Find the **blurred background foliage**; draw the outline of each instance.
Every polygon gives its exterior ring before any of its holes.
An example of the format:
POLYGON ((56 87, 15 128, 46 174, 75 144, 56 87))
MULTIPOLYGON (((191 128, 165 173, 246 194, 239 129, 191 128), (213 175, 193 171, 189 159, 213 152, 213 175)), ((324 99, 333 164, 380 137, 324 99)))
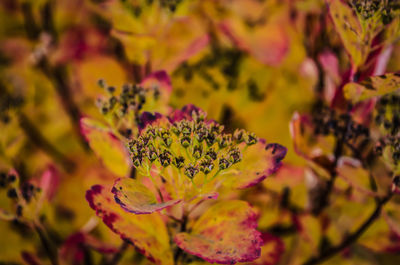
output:
MULTIPOLYGON (((335 244, 361 224, 374 208, 374 198, 358 190, 344 178, 335 183, 335 195, 325 213, 309 214, 314 203, 321 198, 312 193, 312 188, 325 181, 321 163, 310 157, 311 152, 303 156, 295 150, 294 140, 289 129, 294 113, 314 113, 317 102, 343 109, 348 99, 343 98, 343 85, 361 80, 369 76, 398 71, 400 58, 398 9, 397 0, 378 18, 369 8, 348 2, 316 0, 195 0, 1 0, 0 6, 0 167, 2 172, 17 170, 21 182, 40 183, 46 174, 51 174, 53 195, 44 201, 38 217, 48 239, 60 249, 65 248, 67 239, 78 232, 90 234, 99 241, 87 243, 95 261, 100 262, 104 255, 92 245, 108 243, 111 248, 118 248, 122 241, 95 218, 84 197, 85 191, 95 183, 112 184, 116 177, 91 151, 82 133, 79 122, 82 116, 104 120, 95 100, 106 93, 97 83, 100 78, 115 87, 118 93, 124 83, 139 83, 151 73, 162 70, 168 73, 173 88, 168 101, 163 103, 173 109, 191 103, 205 110, 209 117, 218 121, 229 131, 242 127, 271 142, 278 142, 289 149, 280 172, 249 191, 230 195, 250 201, 260 212, 259 229, 282 237, 286 250, 270 250, 281 252, 279 264, 299 264, 335 244), (357 32, 356 38, 347 31, 357 32)), ((399 264, 400 230, 395 233, 387 226, 394 223, 399 230, 399 198, 387 205, 387 214, 374 223, 359 243, 328 260, 323 264, 399 264)), ((21 221, 0 221, 0 264, 19 264, 38 256, 43 264, 48 263, 39 235, 21 221)), ((332 137, 321 141, 316 136, 304 144, 310 148, 313 144, 332 152, 332 137)), ((122 260, 127 264, 148 264, 133 248, 122 260)), ((343 167, 344 176, 356 177, 357 185, 369 185, 364 173, 349 172, 343 167)), ((0 189, 0 209, 11 209, 6 189, 0 189)), ((62 256, 63 264, 76 264, 73 258, 62 256)), ((378 164, 378 173, 390 175, 383 165, 378 164)), ((384 187, 390 186, 392 180, 388 176, 383 182, 384 187)), ((361 104, 358 117, 365 114, 361 104)), ((275 264, 273 257, 270 263, 251 264, 275 264)))

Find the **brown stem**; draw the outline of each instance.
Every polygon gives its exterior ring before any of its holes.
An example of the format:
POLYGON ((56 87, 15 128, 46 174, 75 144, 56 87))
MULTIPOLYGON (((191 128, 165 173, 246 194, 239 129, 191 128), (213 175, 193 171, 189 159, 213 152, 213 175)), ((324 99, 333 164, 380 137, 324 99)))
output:
POLYGON ((21 128, 32 143, 42 150, 57 161, 63 166, 65 170, 69 171, 73 170, 75 166, 73 162, 67 158, 54 146, 43 136, 38 128, 20 111, 19 116, 19 121, 21 128))
POLYGON ((117 252, 114 254, 110 261, 105 263, 105 265, 117 265, 122 258, 126 251, 129 246, 129 245, 128 241, 124 241, 117 252))
MULTIPOLYGON (((183 253, 182 249, 178 247, 177 246, 174 252, 174 264, 178 264, 178 262, 180 258, 183 253)), ((186 230, 187 222, 188 220, 187 215, 184 215, 180 224, 180 231, 178 232, 185 232, 186 230)))
POLYGON ((45 234, 42 228, 38 225, 34 225, 34 229, 38 235, 44 249, 52 265, 59 265, 57 255, 55 250, 50 243, 45 234))
POLYGON ((318 264, 326 260, 339 253, 346 248, 358 240, 361 235, 369 228, 380 215, 383 206, 389 201, 393 194, 390 191, 389 194, 377 202, 375 210, 372 213, 364 222, 359 228, 349 235, 339 244, 326 249, 325 251, 321 252, 319 256, 310 258, 310 259, 303 263, 303 265, 313 265, 318 264))
MULTIPOLYGON (((80 139, 82 146, 85 150, 89 149, 84 137, 81 132, 79 123, 81 115, 79 109, 75 103, 71 94, 69 85, 68 85, 66 76, 67 74, 65 65, 51 67, 46 58, 42 58, 38 66, 53 84, 61 100, 63 106, 70 118, 76 132, 80 139)), ((48 1, 42 10, 43 25, 39 28, 34 18, 31 3, 26 3, 22 4, 23 15, 25 26, 25 30, 29 38, 33 40, 37 40, 41 31, 46 30, 53 34, 52 36, 55 42, 57 38, 55 33, 52 12, 52 1, 48 1)))

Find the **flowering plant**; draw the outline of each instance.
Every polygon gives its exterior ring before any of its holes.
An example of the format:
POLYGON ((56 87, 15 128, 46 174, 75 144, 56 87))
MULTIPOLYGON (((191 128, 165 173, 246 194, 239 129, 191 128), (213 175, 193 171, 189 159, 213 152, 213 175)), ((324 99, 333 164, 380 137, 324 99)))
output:
POLYGON ((100 185, 95 185, 87 192, 86 197, 90 205, 109 227, 124 239, 134 244, 149 258, 159 264, 171 264, 189 258, 181 255, 180 249, 211 262, 228 263, 251 261, 259 257, 262 244, 261 235, 256 229, 257 212, 247 203, 239 200, 227 200, 226 191, 230 189, 243 189, 256 185, 278 169, 286 153, 286 148, 278 144, 267 144, 253 134, 242 130, 237 130, 232 134, 224 132, 223 126, 214 121, 207 119, 205 113, 192 105, 188 105, 179 110, 174 111, 166 117, 158 113, 143 112, 140 117, 138 134, 129 139, 126 144, 136 173, 135 177, 124 177, 116 180, 111 191, 100 185), (206 200, 218 198, 217 190, 222 192, 222 199, 208 209, 200 207, 206 200), (202 212, 200 218, 194 216, 195 210, 202 212), (170 244, 170 236, 179 248, 170 244), (137 233, 136 229, 142 229, 142 233, 137 233), (140 226, 145 222, 146 228, 140 226))

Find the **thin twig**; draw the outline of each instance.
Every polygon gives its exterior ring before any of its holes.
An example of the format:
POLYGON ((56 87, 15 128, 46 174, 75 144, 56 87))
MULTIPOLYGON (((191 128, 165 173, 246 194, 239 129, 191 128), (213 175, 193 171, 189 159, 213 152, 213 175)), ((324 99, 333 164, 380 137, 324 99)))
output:
POLYGON ((59 265, 57 255, 52 246, 48 240, 44 232, 40 226, 36 225, 34 225, 34 229, 38 235, 44 249, 52 265, 59 265))
POLYGON ((105 265, 117 265, 122 258, 126 251, 129 246, 129 245, 128 241, 124 241, 117 252, 114 254, 110 261, 105 263, 105 265))
POLYGON ((326 260, 339 253, 346 248, 358 240, 363 233, 369 228, 380 215, 383 206, 389 201, 393 194, 390 191, 388 195, 387 195, 378 202, 375 209, 370 216, 366 219, 362 225, 339 244, 336 246, 331 247, 326 249, 325 251, 321 252, 319 256, 311 258, 302 264, 305 265, 313 265, 318 264, 326 260))
MULTIPOLYGON (((178 264, 178 261, 183 253, 182 249, 180 247, 176 247, 175 251, 174 252, 174 264, 178 264)), ((184 215, 182 220, 183 220, 180 224, 180 232, 185 232, 186 230, 187 221, 188 221, 187 215, 184 215)))

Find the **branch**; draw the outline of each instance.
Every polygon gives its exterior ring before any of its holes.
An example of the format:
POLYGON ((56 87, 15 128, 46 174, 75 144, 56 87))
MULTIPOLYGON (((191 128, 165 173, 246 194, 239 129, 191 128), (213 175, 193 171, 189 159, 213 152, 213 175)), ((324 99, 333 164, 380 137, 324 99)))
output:
POLYGON ((394 193, 388 192, 390 193, 377 202, 375 210, 372 213, 364 222, 361 226, 340 243, 339 245, 328 248, 325 251, 321 252, 319 256, 311 258, 302 264, 304 265, 313 265, 318 264, 326 260, 339 253, 346 248, 357 241, 360 237, 374 222, 380 215, 383 206, 389 201, 393 194, 394 193))
POLYGON ((110 261, 105 263, 107 265, 117 265, 122 258, 125 252, 129 246, 129 245, 128 241, 124 241, 117 252, 114 254, 110 261))
POLYGON ((44 249, 52 265, 57 265, 59 264, 56 252, 48 240, 43 230, 40 226, 36 225, 34 225, 34 229, 37 233, 44 249))

